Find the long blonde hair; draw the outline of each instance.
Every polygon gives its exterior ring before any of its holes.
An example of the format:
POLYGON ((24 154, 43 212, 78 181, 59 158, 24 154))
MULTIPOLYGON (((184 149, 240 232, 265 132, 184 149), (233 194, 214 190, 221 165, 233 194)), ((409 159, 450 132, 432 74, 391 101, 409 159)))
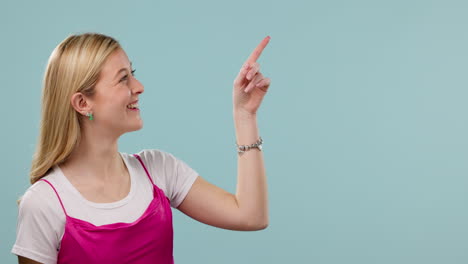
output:
POLYGON ((73 107, 70 100, 74 93, 80 92, 86 96, 92 98, 95 92, 94 87, 98 79, 105 60, 116 50, 121 48, 119 42, 113 38, 99 33, 84 33, 69 36, 54 49, 48 61, 43 81, 42 100, 42 109, 40 125, 40 132, 36 149, 33 158, 30 173, 30 183, 33 184, 46 175, 52 167, 65 161, 80 141, 81 135, 80 129, 82 116, 73 107))

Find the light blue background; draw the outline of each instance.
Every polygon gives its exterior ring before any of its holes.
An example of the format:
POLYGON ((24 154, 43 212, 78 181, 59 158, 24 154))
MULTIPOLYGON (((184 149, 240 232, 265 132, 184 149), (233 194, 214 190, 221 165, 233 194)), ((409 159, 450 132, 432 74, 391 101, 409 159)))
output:
POLYGON ((186 162, 209 181, 231 192, 236 192, 237 159, 232 111, 232 83, 242 64, 256 45, 268 34, 271 40, 258 62, 264 75, 271 78, 272 84, 260 108, 258 120, 260 134, 264 140, 264 155, 269 187, 270 225, 266 230, 255 232, 238 232, 220 229, 199 223, 174 209, 175 244, 174 249, 176 263, 308 263, 321 264, 468 263, 468 119, 467 93, 468 3, 462 1, 202 1, 17 1, 4 2, 0 11, 1 45, 0 76, 3 108, 0 151, 2 174, 0 237, 0 258, 3 263, 14 263, 17 258, 10 251, 15 239, 17 208, 15 201, 29 186, 28 173, 39 129, 41 83, 47 59, 56 45, 71 33, 95 31, 111 35, 121 42, 133 63, 137 77, 147 88, 140 98, 144 129, 122 136, 119 146, 122 152, 133 153, 145 148, 155 148, 170 152, 186 162))

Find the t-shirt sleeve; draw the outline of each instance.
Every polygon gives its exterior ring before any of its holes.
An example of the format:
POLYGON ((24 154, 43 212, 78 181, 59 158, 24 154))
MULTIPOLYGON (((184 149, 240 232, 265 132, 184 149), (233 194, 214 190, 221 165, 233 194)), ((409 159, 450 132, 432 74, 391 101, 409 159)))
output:
POLYGON ((58 201, 51 201, 50 199, 52 196, 51 191, 46 189, 45 182, 41 181, 36 183, 27 190, 21 199, 19 206, 16 233, 16 240, 11 251, 13 254, 21 256, 46 264, 57 263, 57 258, 59 241, 58 234, 58 228, 56 218, 57 213, 52 205, 57 206, 58 201))
POLYGON ((144 157, 145 162, 149 164, 149 170, 154 181, 162 184, 166 195, 170 201, 171 207, 176 208, 182 203, 194 182, 198 176, 198 172, 182 160, 170 153, 156 149, 149 150, 143 150, 140 155, 144 157))

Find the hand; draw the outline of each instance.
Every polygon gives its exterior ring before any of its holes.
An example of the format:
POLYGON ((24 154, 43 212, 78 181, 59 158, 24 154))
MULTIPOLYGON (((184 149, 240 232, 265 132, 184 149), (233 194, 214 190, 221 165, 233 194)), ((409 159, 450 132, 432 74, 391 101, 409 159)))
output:
POLYGON ((269 42, 270 38, 268 35, 255 49, 243 65, 238 75, 234 81, 233 88, 233 100, 234 112, 242 112, 251 115, 255 115, 270 85, 270 79, 263 76, 260 72, 260 66, 256 61, 260 56, 263 50, 269 42))

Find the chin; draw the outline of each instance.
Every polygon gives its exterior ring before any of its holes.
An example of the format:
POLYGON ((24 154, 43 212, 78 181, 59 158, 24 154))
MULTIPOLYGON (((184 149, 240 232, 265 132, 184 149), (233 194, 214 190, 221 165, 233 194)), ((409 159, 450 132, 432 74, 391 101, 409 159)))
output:
POLYGON ((134 131, 137 131, 142 129, 143 127, 143 122, 141 122, 139 126, 136 127, 134 131))
POLYGON ((142 129, 143 127, 143 123, 141 120, 140 124, 139 124, 135 126, 134 126, 128 130, 128 132, 137 131, 142 129))

